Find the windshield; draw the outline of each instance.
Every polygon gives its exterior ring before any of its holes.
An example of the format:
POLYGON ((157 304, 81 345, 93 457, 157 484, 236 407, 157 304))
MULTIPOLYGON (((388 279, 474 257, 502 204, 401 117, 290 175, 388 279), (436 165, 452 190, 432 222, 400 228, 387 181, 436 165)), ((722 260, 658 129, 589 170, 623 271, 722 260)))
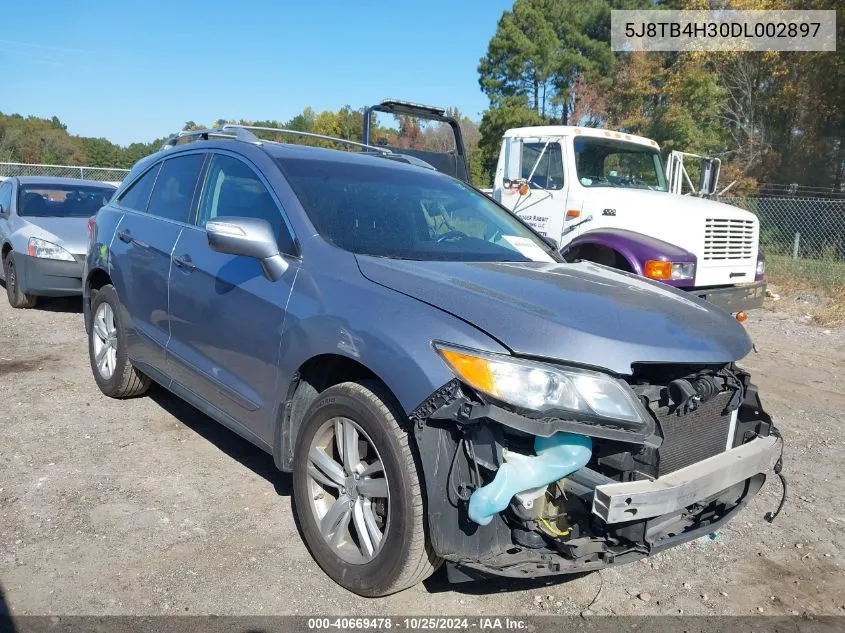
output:
POLYGON ((548 245, 517 219, 484 195, 456 180, 430 171, 381 166, 375 158, 369 164, 335 161, 284 159, 277 160, 321 237, 337 246, 353 253, 400 259, 456 261, 557 261, 548 245))
POLYGON ((667 191, 665 175, 659 151, 643 145, 616 140, 581 136, 574 140, 577 176, 580 184, 586 187, 612 187, 646 189, 663 192, 667 191))
POLYGON ((25 184, 21 186, 18 199, 18 212, 19 216, 36 217, 91 217, 110 200, 115 189, 106 185, 102 186, 63 184, 40 184, 25 184))

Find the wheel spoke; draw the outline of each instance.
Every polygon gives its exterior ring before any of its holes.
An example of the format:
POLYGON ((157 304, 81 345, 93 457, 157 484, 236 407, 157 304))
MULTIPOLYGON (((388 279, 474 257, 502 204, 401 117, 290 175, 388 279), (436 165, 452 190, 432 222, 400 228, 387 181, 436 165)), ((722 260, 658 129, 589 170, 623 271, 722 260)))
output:
POLYGON ((95 361, 98 367, 102 367, 103 363, 107 356, 109 351, 109 344, 103 344, 100 349, 96 356, 95 361))
POLYGON ((382 464, 378 459, 371 464, 367 465, 364 469, 360 474, 361 478, 369 477, 379 472, 383 472, 384 468, 382 464))
POLYGON ((355 467, 360 463, 360 457, 358 444, 359 436, 358 432, 353 423, 349 420, 343 419, 343 458, 344 468, 347 474, 353 474, 355 467))
POLYGON ((343 486, 327 476, 312 463, 309 463, 307 470, 308 474, 316 481, 321 484, 327 486, 332 487, 339 490, 343 486))
POLYGON ((358 493, 369 498, 386 498, 388 495, 388 488, 386 479, 380 478, 378 479, 364 479, 358 482, 358 493))
POLYGON ((383 537, 383 533, 379 527, 374 513, 372 507, 371 500, 365 499, 362 503, 363 518, 368 534, 373 545, 374 549, 378 549, 379 546, 383 537))
POLYGON ((94 329, 96 334, 102 341, 106 341, 109 337, 109 333, 102 315, 101 315, 94 321, 94 329))
POLYGON ((345 478, 342 466, 331 458, 322 448, 316 447, 309 452, 309 458, 312 463, 340 487, 345 483, 345 478))
POLYGON ((349 498, 345 495, 340 495, 333 505, 322 519, 320 523, 320 529, 325 538, 334 546, 339 546, 345 537, 352 513, 350 507, 349 498))
POLYGON ((359 549, 363 555, 367 558, 371 557, 374 551, 374 548, 368 528, 365 520, 363 506, 363 499, 358 498, 353 505, 352 514, 352 518, 358 538, 359 549))

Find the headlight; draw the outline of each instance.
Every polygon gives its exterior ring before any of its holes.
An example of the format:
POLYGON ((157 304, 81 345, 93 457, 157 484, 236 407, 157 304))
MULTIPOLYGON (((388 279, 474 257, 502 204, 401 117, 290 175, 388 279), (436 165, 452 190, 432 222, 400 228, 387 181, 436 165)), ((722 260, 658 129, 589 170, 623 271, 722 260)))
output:
POLYGON ((649 278, 657 280, 687 280, 694 279, 696 266, 695 262, 677 263, 669 262, 658 260, 647 260, 645 264, 644 275, 649 278))
POLYGON ((760 257, 757 261, 756 270, 756 277, 761 277, 765 275, 766 269, 766 262, 764 258, 760 257))
POLYGON ((73 256, 69 252, 57 245, 39 238, 30 238, 28 246, 28 253, 31 257, 67 261, 75 261, 73 256))
POLYGON ((570 368, 565 369, 499 355, 463 349, 442 344, 435 344, 435 349, 459 378, 471 387, 503 402, 534 411, 563 410, 586 415, 631 422, 644 422, 644 412, 632 391, 611 376, 599 372, 570 368))

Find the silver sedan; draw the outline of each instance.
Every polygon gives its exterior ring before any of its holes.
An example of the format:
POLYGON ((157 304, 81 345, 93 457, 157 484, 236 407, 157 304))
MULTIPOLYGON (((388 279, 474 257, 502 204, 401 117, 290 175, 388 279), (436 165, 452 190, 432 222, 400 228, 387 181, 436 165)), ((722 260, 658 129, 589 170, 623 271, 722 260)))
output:
POLYGON ((82 295, 82 269, 88 243, 88 221, 112 196, 115 190, 112 185, 96 181, 67 178, 39 177, 12 177, 0 183, 0 256, 2 260, 2 272, 10 304, 16 308, 34 308, 39 296, 65 296, 82 295))

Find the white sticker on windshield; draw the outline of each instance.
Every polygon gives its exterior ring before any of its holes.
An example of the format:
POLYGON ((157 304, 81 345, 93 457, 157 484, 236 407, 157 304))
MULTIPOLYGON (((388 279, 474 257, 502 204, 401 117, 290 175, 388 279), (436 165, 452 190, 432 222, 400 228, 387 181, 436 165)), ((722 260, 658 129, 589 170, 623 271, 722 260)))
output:
POLYGON ((502 238, 524 256, 532 261, 539 262, 554 262, 553 258, 533 241, 528 238, 515 236, 503 235, 502 238))

